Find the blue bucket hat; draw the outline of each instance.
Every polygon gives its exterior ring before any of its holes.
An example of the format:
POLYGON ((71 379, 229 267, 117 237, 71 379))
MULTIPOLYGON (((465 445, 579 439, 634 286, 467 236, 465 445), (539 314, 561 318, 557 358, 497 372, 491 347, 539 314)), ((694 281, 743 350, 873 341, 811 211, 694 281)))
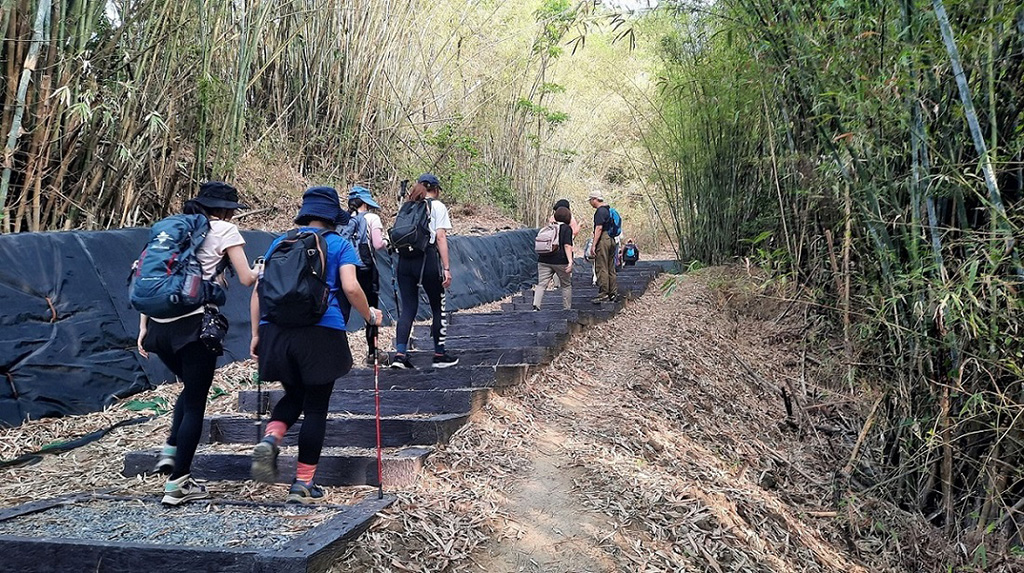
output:
POLYGON ((294 221, 297 225, 307 223, 309 218, 316 218, 336 224, 342 211, 337 192, 333 187, 324 186, 310 187, 303 193, 302 205, 294 221))
POLYGON ((417 183, 423 183, 430 187, 436 187, 440 190, 442 188, 440 183, 437 177, 430 173, 424 173, 418 178, 417 183))
POLYGON ((370 190, 360 186, 355 186, 350 189, 348 198, 350 202, 353 199, 359 199, 370 208, 375 209, 379 209, 380 207, 373 199, 370 190))

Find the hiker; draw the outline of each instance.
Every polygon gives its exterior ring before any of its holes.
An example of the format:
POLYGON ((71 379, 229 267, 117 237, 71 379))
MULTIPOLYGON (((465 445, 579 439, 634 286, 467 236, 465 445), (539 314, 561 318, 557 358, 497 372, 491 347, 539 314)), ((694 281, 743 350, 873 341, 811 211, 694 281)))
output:
MULTIPOLYGON (((193 500, 210 498, 206 488, 193 480, 190 474, 192 462, 201 437, 208 393, 212 383, 218 356, 223 353, 219 340, 214 344, 205 343, 201 338, 206 312, 221 316, 215 306, 204 305, 191 312, 171 318, 157 318, 141 314, 138 351, 145 359, 153 352, 184 384, 174 406, 172 424, 155 468, 157 472, 169 474, 163 489, 162 503, 175 506, 193 500)), ((226 281, 221 271, 230 263, 242 285, 251 286, 256 282, 260 267, 250 268, 244 250, 245 241, 235 224, 230 222, 237 208, 246 208, 239 203, 237 190, 226 182, 210 181, 201 185, 198 196, 183 205, 183 215, 203 215, 209 222, 209 229, 196 252, 204 281, 214 281, 226 287, 226 281)), ((226 319, 221 318, 224 333, 227 327, 226 319)))
MULTIPOLYGON (((554 276, 558 278, 558 287, 562 295, 564 309, 569 310, 572 304, 572 282, 573 254, 571 216, 569 209, 563 206, 555 210, 555 236, 547 240, 554 243, 552 252, 538 254, 538 282, 534 290, 533 310, 539 312, 545 291, 554 276)), ((538 249, 542 248, 540 235, 545 235, 551 231, 547 228, 538 234, 538 249)), ((547 250, 546 243, 543 248, 547 250)))
MULTIPOLYGON (((379 306, 379 273, 375 253, 386 246, 383 236, 384 232, 380 215, 370 211, 381 208, 373 199, 370 190, 360 186, 355 186, 349 191, 348 202, 349 211, 355 222, 355 233, 353 242, 357 249, 361 263, 356 270, 357 278, 370 306, 375 308, 379 306)), ((366 328, 366 335, 368 354, 364 363, 370 366, 374 365, 375 359, 386 362, 389 357, 377 348, 377 357, 370 349, 374 348, 372 337, 374 329, 366 328)))
MULTIPOLYGON (((554 223, 556 219, 554 214, 559 208, 563 207, 570 211, 570 202, 566 199, 559 199, 554 205, 552 211, 552 215, 549 220, 549 223, 554 223)), ((570 220, 569 225, 572 231, 572 236, 574 239, 581 229, 580 225, 573 215, 570 214, 570 220)))
POLYGON ((592 243, 589 249, 593 258, 599 295, 591 300, 595 305, 605 301, 616 301, 618 296, 616 270, 614 261, 617 248, 615 239, 621 232, 621 221, 617 212, 604 202, 603 194, 599 191, 594 191, 589 194, 589 203, 595 210, 592 243))
POLYGON ((640 255, 640 251, 632 238, 631 237, 623 247, 621 251, 621 259, 625 266, 634 266, 639 261, 640 255))
POLYGON ((398 252, 397 281, 400 293, 399 317, 395 338, 396 353, 390 367, 400 369, 415 369, 408 357, 408 344, 413 322, 418 311, 420 286, 426 291, 432 314, 431 334, 434 342, 433 368, 446 368, 458 364, 458 359, 449 355, 445 349, 447 322, 444 314, 446 299, 445 289, 450 286, 452 279, 450 268, 447 233, 452 227, 447 207, 437 198, 442 188, 437 177, 429 173, 423 173, 410 191, 407 200, 400 209, 390 233, 392 247, 398 252))
MULTIPOLYGON (((552 224, 556 222, 554 214, 561 206, 570 210, 570 202, 566 199, 560 199, 553 206, 552 215, 549 219, 549 224, 552 224)), ((570 214, 570 221, 569 225, 572 231, 573 240, 582 228, 573 215, 570 214)), ((552 283, 556 289, 561 286, 561 278, 556 274, 553 279, 552 283)))
POLYGON ((298 454, 296 474, 286 499, 286 503, 312 503, 325 495, 314 479, 325 436, 329 402, 336 380, 348 373, 352 365, 345 324, 339 300, 339 289, 369 326, 378 326, 382 320, 382 313, 369 305, 357 279, 358 256, 352 245, 335 232, 336 222, 344 217, 336 190, 330 187, 312 187, 305 191, 300 209, 294 221, 296 228, 272 242, 265 256, 265 266, 251 300, 252 331, 251 354, 257 359, 260 379, 281 382, 285 394, 273 409, 262 439, 252 451, 251 475, 254 480, 275 484, 278 476, 277 457, 285 433, 302 415, 303 421, 298 436, 298 454), (323 278, 305 273, 312 264, 323 278), (326 308, 320 309, 308 303, 327 300, 326 308))

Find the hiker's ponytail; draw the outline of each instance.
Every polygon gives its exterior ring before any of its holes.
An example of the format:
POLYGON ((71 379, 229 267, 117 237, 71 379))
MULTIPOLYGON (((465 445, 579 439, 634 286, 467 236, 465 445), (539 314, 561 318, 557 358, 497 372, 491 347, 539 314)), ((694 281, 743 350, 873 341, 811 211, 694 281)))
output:
POLYGON ((424 199, 426 195, 427 189, 426 185, 422 183, 417 183, 409 190, 407 201, 420 201, 424 199))

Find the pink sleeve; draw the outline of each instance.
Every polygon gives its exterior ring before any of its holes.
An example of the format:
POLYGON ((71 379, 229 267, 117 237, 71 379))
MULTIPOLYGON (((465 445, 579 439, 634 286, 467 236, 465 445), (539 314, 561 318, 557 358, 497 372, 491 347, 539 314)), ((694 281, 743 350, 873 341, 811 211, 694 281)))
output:
POLYGON ((378 250, 384 248, 385 244, 383 240, 382 233, 382 228, 376 227, 371 229, 371 241, 373 249, 378 250))
POLYGON ((382 223, 379 218, 367 220, 369 229, 370 241, 371 245, 374 250, 384 249, 385 245, 383 238, 383 232, 382 223))

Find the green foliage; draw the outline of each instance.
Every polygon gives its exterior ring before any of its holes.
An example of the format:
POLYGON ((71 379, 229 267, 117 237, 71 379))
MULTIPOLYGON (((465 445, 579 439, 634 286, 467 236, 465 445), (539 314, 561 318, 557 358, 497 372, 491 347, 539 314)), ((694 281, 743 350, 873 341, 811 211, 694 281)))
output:
POLYGON ((480 151, 478 138, 459 132, 458 123, 447 123, 436 129, 427 131, 424 136, 424 141, 434 149, 430 155, 441 158, 440 162, 431 165, 423 164, 418 167, 418 171, 435 171, 445 174, 445 196, 453 204, 472 202, 494 205, 506 213, 511 213, 515 206, 515 193, 509 177, 501 172, 499 168, 487 162, 480 151))
POLYGON ((147 411, 151 411, 158 415, 171 411, 171 406, 166 399, 158 396, 148 400, 135 399, 125 403, 123 407, 128 410, 138 412, 147 411))
MULTIPOLYGON (((712 262, 743 254, 777 275, 794 277, 837 324, 842 320, 848 362, 876 363, 869 374, 887 396, 888 411, 875 426, 881 448, 869 454, 893 498, 956 524, 991 526, 1004 499, 1018 499, 1006 469, 1024 466, 1020 420, 1024 413, 1022 265, 1018 246, 1007 237, 1021 235, 1024 183, 1016 166, 1024 160, 1024 120, 1016 103, 1024 100, 1019 54, 1024 50, 1024 11, 1003 9, 995 2, 916 0, 882 3, 847 0, 721 0, 707 10, 688 10, 689 2, 667 2, 674 10, 655 19, 661 63, 657 118, 648 128, 645 141, 654 167, 650 177, 670 207, 683 256, 712 262), (932 462, 946 450, 952 459, 952 482, 921 492, 937 471, 932 462), (942 39, 938 7, 948 11, 953 47, 942 39), (964 68, 963 85, 957 84, 953 69, 964 68)), ((980 545, 963 565, 984 568, 988 562, 987 547, 980 545)))

